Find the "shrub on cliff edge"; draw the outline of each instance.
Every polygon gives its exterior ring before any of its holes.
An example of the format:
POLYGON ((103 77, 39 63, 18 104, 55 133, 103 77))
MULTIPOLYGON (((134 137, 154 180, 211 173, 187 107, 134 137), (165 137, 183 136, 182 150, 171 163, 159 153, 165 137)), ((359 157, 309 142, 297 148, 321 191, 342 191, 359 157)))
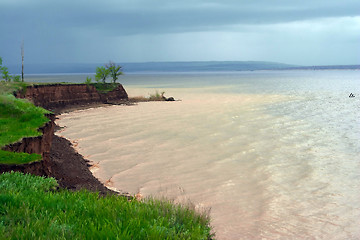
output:
POLYGON ((101 83, 101 81, 104 85, 106 81, 106 79, 108 76, 110 72, 109 70, 102 66, 101 67, 97 67, 96 69, 95 80, 99 83, 101 83))
POLYGON ((115 84, 118 78, 118 76, 122 75, 123 73, 121 70, 122 67, 120 65, 116 65, 114 62, 110 61, 109 62, 109 63, 104 66, 98 67, 96 67, 96 69, 95 80, 99 83, 103 82, 101 83, 105 84, 108 77, 109 75, 112 79, 112 83, 115 84))
POLYGON ((105 66, 108 70, 111 77, 112 77, 113 83, 117 83, 116 82, 118 78, 118 76, 122 75, 123 74, 121 70, 122 67, 120 65, 116 65, 114 62, 110 61, 108 65, 107 63, 105 66))

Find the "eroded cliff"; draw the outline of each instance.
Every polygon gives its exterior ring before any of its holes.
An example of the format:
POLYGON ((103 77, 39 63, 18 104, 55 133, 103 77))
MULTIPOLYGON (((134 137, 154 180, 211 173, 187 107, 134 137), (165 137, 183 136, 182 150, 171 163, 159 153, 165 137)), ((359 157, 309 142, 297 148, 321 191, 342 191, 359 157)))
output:
POLYGON ((72 105, 94 103, 108 103, 115 102, 128 99, 128 95, 122 85, 120 84, 114 90, 107 93, 99 93, 94 86, 90 85, 82 84, 51 84, 47 85, 35 85, 29 86, 23 91, 16 92, 15 96, 19 98, 25 98, 33 102, 36 106, 40 106, 47 109, 51 110, 55 108, 63 108, 67 106, 72 105))
MULTIPOLYGON (((98 103, 115 103, 121 101, 127 100, 128 96, 123 86, 119 84, 114 90, 107 93, 99 93, 94 86, 83 84, 52 84, 48 85, 35 85, 26 87, 23 91, 19 91, 13 94, 19 98, 25 98, 32 102, 37 106, 40 106, 46 109, 51 110, 62 108, 62 109, 72 105, 98 103)), ((51 147, 54 134, 55 120, 55 114, 48 114, 49 122, 39 130, 42 134, 41 136, 35 137, 24 138, 20 141, 16 143, 7 145, 1 149, 14 152, 38 153, 42 155, 42 161, 28 164, 18 165, 8 165, 0 164, 0 173, 13 170, 37 175, 52 176, 52 168, 56 164, 51 162, 53 160, 50 156, 51 147)))

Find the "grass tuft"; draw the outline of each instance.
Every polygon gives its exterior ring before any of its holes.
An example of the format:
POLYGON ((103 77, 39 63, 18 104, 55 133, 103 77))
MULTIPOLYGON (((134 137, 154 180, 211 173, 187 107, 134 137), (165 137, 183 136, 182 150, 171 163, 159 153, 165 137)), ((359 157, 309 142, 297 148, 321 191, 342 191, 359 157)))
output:
POLYGON ((159 93, 156 89, 156 92, 154 94, 150 94, 149 99, 149 101, 165 101, 165 97, 164 96, 165 92, 163 92, 159 93))

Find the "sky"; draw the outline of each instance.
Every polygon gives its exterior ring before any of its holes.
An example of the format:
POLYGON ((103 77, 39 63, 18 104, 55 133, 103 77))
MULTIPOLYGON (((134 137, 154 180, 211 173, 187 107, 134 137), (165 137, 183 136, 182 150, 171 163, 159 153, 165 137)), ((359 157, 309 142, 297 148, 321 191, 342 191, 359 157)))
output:
POLYGON ((21 46, 24 41, 25 63, 105 63, 111 60, 118 63, 133 62, 190 61, 269 61, 300 65, 345 65, 360 64, 360 0, 354 0, 100 0, 0 0, 0 55, 3 59, 3 63, 14 64, 21 62, 21 46))

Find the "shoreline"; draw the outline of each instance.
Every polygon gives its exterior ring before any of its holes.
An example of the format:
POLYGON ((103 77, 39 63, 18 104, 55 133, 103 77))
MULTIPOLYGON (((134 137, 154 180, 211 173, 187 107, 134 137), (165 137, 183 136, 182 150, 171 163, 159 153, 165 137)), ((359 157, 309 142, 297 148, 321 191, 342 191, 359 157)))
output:
MULTIPOLYGON (((113 194, 130 198, 135 197, 122 189, 114 188, 106 184, 112 180, 110 179, 103 183, 94 175, 94 172, 98 170, 97 162, 93 162, 87 159, 76 150, 75 142, 60 135, 62 127, 61 127, 55 123, 55 127, 50 154, 50 159, 52 172, 49 177, 54 177, 59 183, 60 187, 72 190, 77 190, 86 189, 90 191, 98 191, 101 195, 113 194)), ((136 97, 134 97, 119 101, 107 103, 91 103, 68 105, 52 109, 51 110, 55 115, 55 122, 61 114, 82 110, 105 107, 120 105, 123 106, 133 106, 140 102, 149 102, 149 100, 140 99, 136 97)), ((139 199, 139 193, 134 196, 139 199)))
POLYGON ((51 167, 52 171, 49 177, 54 177, 58 182, 60 187, 72 190, 77 190, 86 189, 94 192, 98 192, 102 195, 111 194, 120 195, 129 197, 129 194, 121 191, 119 192, 114 191, 108 188, 95 177, 92 173, 89 168, 91 167, 90 162, 77 152, 76 152, 71 143, 71 142, 64 138, 55 135, 53 138, 51 152, 50 151, 51 167))
MULTIPOLYGON (((53 177, 59 182, 59 187, 77 191, 77 190, 86 189, 90 191, 97 192, 102 195, 111 194, 122 196, 129 198, 133 197, 128 192, 118 189, 114 190, 109 188, 97 178, 94 175, 91 168, 95 167, 93 163, 78 152, 71 141, 63 137, 56 134, 61 128, 56 124, 50 152, 51 166, 52 171, 49 177, 53 177)), ((111 104, 95 103, 79 105, 72 105, 56 109, 53 110, 56 120, 60 114, 80 110, 84 110, 92 108, 105 107, 112 105, 119 105, 130 106, 137 103, 133 101, 129 100, 127 101, 123 101, 117 104, 111 104)))

